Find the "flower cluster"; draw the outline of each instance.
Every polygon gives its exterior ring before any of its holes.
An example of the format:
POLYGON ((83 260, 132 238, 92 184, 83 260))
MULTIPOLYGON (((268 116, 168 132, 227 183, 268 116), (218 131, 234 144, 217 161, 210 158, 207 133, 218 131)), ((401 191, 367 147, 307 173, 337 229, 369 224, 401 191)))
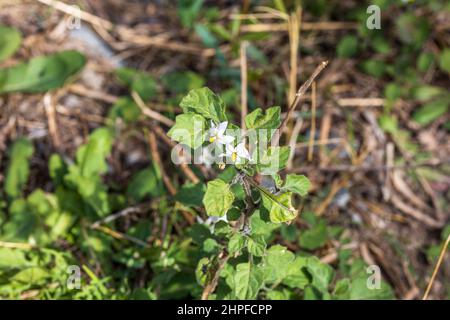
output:
POLYGON ((212 120, 208 134, 210 144, 211 142, 211 147, 207 147, 203 149, 202 157, 203 161, 208 163, 208 159, 213 159, 211 153, 212 147, 218 146, 225 147, 225 152, 218 155, 220 157, 226 157, 231 159, 232 163, 240 164, 247 160, 251 160, 249 152, 246 148, 244 142, 240 142, 235 146, 235 137, 225 134, 228 126, 228 121, 222 122, 216 125, 212 120))

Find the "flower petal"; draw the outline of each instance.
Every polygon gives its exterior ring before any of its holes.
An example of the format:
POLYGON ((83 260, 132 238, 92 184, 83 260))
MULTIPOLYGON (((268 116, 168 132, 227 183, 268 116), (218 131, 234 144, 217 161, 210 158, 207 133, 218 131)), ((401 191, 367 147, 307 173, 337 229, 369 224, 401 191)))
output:
POLYGON ((224 136, 220 136, 219 141, 220 141, 219 143, 227 145, 232 143, 233 142, 235 138, 232 136, 226 135, 222 135, 224 136))
POLYGON ((239 157, 246 159, 250 159, 250 155, 243 142, 242 142, 238 144, 236 148, 236 151, 239 157))
POLYGON ((221 123, 220 122, 217 128, 218 133, 219 135, 223 135, 224 134, 226 130, 228 125, 228 121, 225 121, 221 123))

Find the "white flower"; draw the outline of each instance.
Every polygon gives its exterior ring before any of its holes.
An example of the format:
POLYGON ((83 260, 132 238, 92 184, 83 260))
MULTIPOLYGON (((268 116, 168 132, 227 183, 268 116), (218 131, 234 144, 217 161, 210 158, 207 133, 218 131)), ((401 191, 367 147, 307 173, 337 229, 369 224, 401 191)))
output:
POLYGON ((249 153, 245 146, 244 142, 240 142, 235 148, 232 144, 227 144, 226 147, 226 153, 221 155, 222 156, 226 156, 230 158, 233 162, 237 163, 241 163, 243 159, 251 160, 250 154, 249 153))
POLYGON ((226 145, 230 143, 234 140, 234 137, 226 135, 225 136, 225 132, 227 128, 228 122, 226 121, 218 124, 217 127, 211 120, 211 127, 209 130, 209 140, 211 143, 215 143, 214 142, 219 144, 226 145))
POLYGON ((202 152, 199 158, 199 161, 200 163, 205 165, 208 169, 211 168, 211 165, 216 162, 216 158, 213 154, 212 152, 214 148, 209 147, 214 145, 210 145, 206 147, 204 147, 202 148, 202 152))

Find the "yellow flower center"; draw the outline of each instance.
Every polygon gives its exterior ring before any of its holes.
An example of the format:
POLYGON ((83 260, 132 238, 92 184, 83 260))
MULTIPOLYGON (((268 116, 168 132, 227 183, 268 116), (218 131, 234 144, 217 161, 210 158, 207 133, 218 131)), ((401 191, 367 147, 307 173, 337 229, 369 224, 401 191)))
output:
POLYGON ((235 162, 236 162, 237 157, 237 153, 235 152, 233 152, 231 156, 232 161, 235 162))
POLYGON ((210 136, 209 142, 212 143, 216 140, 216 136, 212 136, 211 138, 210 136))

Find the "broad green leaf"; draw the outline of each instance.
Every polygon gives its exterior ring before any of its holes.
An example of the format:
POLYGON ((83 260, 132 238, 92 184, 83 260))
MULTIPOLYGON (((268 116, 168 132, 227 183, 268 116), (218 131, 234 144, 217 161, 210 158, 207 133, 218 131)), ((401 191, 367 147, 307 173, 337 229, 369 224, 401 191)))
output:
POLYGON ((114 104, 111 108, 108 114, 108 117, 111 121, 113 125, 117 118, 123 119, 124 123, 131 123, 137 120, 141 114, 141 111, 137 104, 129 97, 120 97, 114 104))
POLYGON ((450 73, 450 48, 445 48, 440 55, 440 68, 448 73, 450 73))
POLYGON ((22 40, 22 36, 20 32, 16 29, 3 26, 0 26, 0 62, 8 58, 14 54, 20 46, 22 40))
POLYGON ((80 169, 80 174, 84 177, 89 178, 96 175, 104 173, 107 171, 107 164, 105 159, 109 154, 111 150, 113 141, 113 136, 112 131, 107 128, 97 128, 90 136, 87 144, 79 148, 77 152, 77 163, 80 169))
POLYGON ((333 297, 334 299, 343 300, 349 300, 350 298, 350 280, 346 278, 345 278, 336 282, 335 289, 334 287, 333 293, 333 297))
POLYGON ((125 85, 128 86, 131 91, 135 91, 145 101, 151 98, 156 95, 157 84, 155 79, 149 74, 132 68, 123 67, 115 70, 116 75, 121 82, 125 85))
MULTIPOLYGON (((64 178, 64 182, 71 188, 77 191, 77 192, 90 207, 90 211, 86 211, 86 205, 85 208, 84 213, 89 215, 94 213, 96 218, 99 216, 103 216, 110 212, 110 207, 107 187, 102 183, 101 178, 97 173, 90 176, 81 175, 81 167, 74 165, 70 165, 68 173, 64 178)), ((100 168, 96 164, 96 169, 100 168)), ((102 159, 94 159, 98 161, 102 159)))
POLYGON ((334 276, 334 272, 331 266, 321 262, 317 257, 313 256, 307 258, 306 266, 305 267, 307 271, 311 274, 312 278, 312 285, 322 292, 328 292, 328 288, 334 276))
POLYGON ((202 116, 207 119, 210 119, 217 123, 221 122, 226 121, 225 109, 225 105, 221 98, 213 93, 209 88, 205 87, 198 89, 194 89, 189 92, 188 95, 183 98, 180 105, 184 113, 189 113, 191 112, 202 116))
POLYGON ((215 179, 215 180, 208 182, 206 192, 203 201, 208 216, 213 216, 220 217, 226 214, 231 207, 235 197, 231 190, 230 185, 219 179, 215 179))
POLYGON ((421 47, 421 46, 427 38, 430 31, 430 27, 428 22, 425 17, 419 17, 412 13, 404 13, 396 20, 398 36, 403 42, 407 44, 412 45, 417 48, 421 47))
POLYGON ((19 268, 23 267, 29 264, 25 256, 24 251, 15 249, 5 248, 0 248, 0 270, 19 268))
POLYGON ((203 87, 205 83, 205 79, 199 74, 195 73, 191 71, 184 72, 171 72, 163 76, 161 80, 166 88, 171 92, 178 94, 183 94, 191 90, 196 89, 203 87))
POLYGON ((272 232, 280 227, 280 224, 275 224, 270 222, 269 219, 263 219, 263 215, 261 214, 261 210, 257 209, 253 214, 250 219, 250 223, 252 232, 254 234, 262 235, 266 238, 268 238, 272 233, 272 232))
POLYGON ((187 183, 181 187, 178 191, 174 198, 175 200, 180 202, 184 205, 194 207, 198 207, 202 206, 202 201, 206 191, 206 186, 202 183, 195 184, 187 183))
POLYGON ((269 108, 264 112, 260 107, 250 113, 245 118, 246 127, 249 129, 276 129, 280 126, 281 122, 281 108, 277 106, 278 107, 273 107, 269 108))
POLYGON ((305 271, 305 267, 307 263, 307 258, 298 256, 289 266, 287 270, 286 275, 282 282, 284 284, 292 288, 304 289, 306 285, 310 284, 310 278, 309 274, 305 271))
POLYGON ((253 235, 249 237, 248 238, 247 247, 250 254, 260 257, 264 255, 266 247, 266 242, 264 236, 260 235, 253 235))
POLYGON ((234 234, 233 234, 229 240, 228 245, 228 252, 231 254, 233 254, 240 251, 244 246, 245 244, 245 237, 241 234, 238 232, 234 234))
POLYGON ((422 125, 427 125, 437 119, 441 116, 447 113, 450 107, 450 100, 446 99, 438 100, 426 104, 417 110, 413 114, 413 119, 418 123, 422 125))
POLYGON ((210 270, 211 262, 209 258, 205 257, 201 259, 200 259, 197 265, 195 272, 196 279, 198 284, 202 286, 204 286, 207 282, 210 277, 210 270))
POLYGON ((298 213, 292 205, 292 193, 290 192, 283 193, 279 195, 274 195, 267 192, 262 192, 261 190, 262 203, 264 207, 269 211, 270 221, 277 223, 287 222, 292 220, 296 217, 298 213))
POLYGON ((236 266, 236 271, 234 276, 235 292, 236 297, 241 300, 247 300, 254 299, 257 297, 259 290, 263 284, 264 280, 264 276, 261 270, 253 265, 249 262, 245 263, 241 263, 236 266))
POLYGON ((20 138, 14 142, 10 150, 9 155, 9 163, 8 168, 6 173, 5 184, 5 192, 9 197, 14 198, 20 196, 23 187, 28 180, 29 172, 29 160, 33 154, 34 150, 32 143, 28 140, 24 138, 20 138))
POLYGON ((38 224, 38 219, 29 207, 28 203, 25 199, 19 198, 12 202, 9 208, 10 218, 2 227, 2 240, 6 241, 23 242, 27 242, 38 224))
POLYGON ((76 51, 64 51, 53 55, 36 57, 25 63, 21 63, 12 67, 0 70, 0 93, 19 92, 32 93, 43 92, 57 88, 62 87, 69 78, 77 73, 84 67, 86 60, 82 54, 76 51))
POLYGON ((151 168, 144 169, 138 172, 132 179, 127 189, 127 195, 132 198, 135 202, 139 202, 143 200, 148 196, 155 197, 161 196, 164 192, 164 187, 162 183, 162 179, 159 170, 154 166, 149 167, 151 168))
POLYGON ((362 62, 361 67, 364 72, 376 78, 380 78, 385 74, 386 70, 386 65, 383 61, 372 59, 370 59, 362 62))
POLYGON ((264 270, 265 280, 270 283, 275 283, 283 280, 287 275, 288 277, 288 272, 292 265, 295 259, 295 255, 285 247, 278 245, 274 245, 268 249, 264 258, 264 270))
POLYGON ((367 276, 363 276, 355 279, 351 281, 350 288, 350 300, 389 300, 394 298, 393 292, 389 285, 388 285, 383 281, 380 282, 380 288, 374 288, 370 289, 367 283, 367 276))
POLYGON ((422 52, 419 56, 417 60, 417 67, 419 71, 424 72, 425 72, 430 68, 434 61, 434 57, 432 53, 428 52, 422 52))
POLYGON ((287 290, 280 291, 278 290, 270 290, 272 291, 267 292, 267 298, 270 300, 290 300, 290 292, 287 290))
POLYGON ((281 147, 270 147, 266 150, 264 152, 260 158, 257 167, 258 172, 263 175, 272 175, 277 173, 285 167, 290 153, 290 148, 286 146, 281 147))
POLYGON ((18 283, 30 286, 35 285, 42 284, 45 279, 50 277, 51 276, 49 272, 43 268, 37 267, 32 267, 23 270, 14 275, 10 280, 12 282, 18 283))
POLYGON ((174 140, 191 148, 196 149, 202 145, 205 139, 205 119, 200 115, 192 113, 187 113, 176 116, 176 124, 172 127, 168 133, 168 136, 174 140))
POLYGON ((281 189, 285 191, 289 191, 294 192, 302 196, 306 196, 311 186, 311 184, 308 178, 305 175, 288 174, 286 178, 286 181, 284 185, 281 189))
POLYGON ((353 56, 357 53, 358 49, 358 41, 357 37, 349 35, 341 39, 338 45, 336 50, 339 57, 345 58, 349 58, 353 56))
POLYGON ((299 242, 300 246, 304 248, 309 250, 313 250, 321 247, 325 244, 328 239, 327 229, 326 222, 322 220, 311 228, 311 229, 301 232, 299 242))

